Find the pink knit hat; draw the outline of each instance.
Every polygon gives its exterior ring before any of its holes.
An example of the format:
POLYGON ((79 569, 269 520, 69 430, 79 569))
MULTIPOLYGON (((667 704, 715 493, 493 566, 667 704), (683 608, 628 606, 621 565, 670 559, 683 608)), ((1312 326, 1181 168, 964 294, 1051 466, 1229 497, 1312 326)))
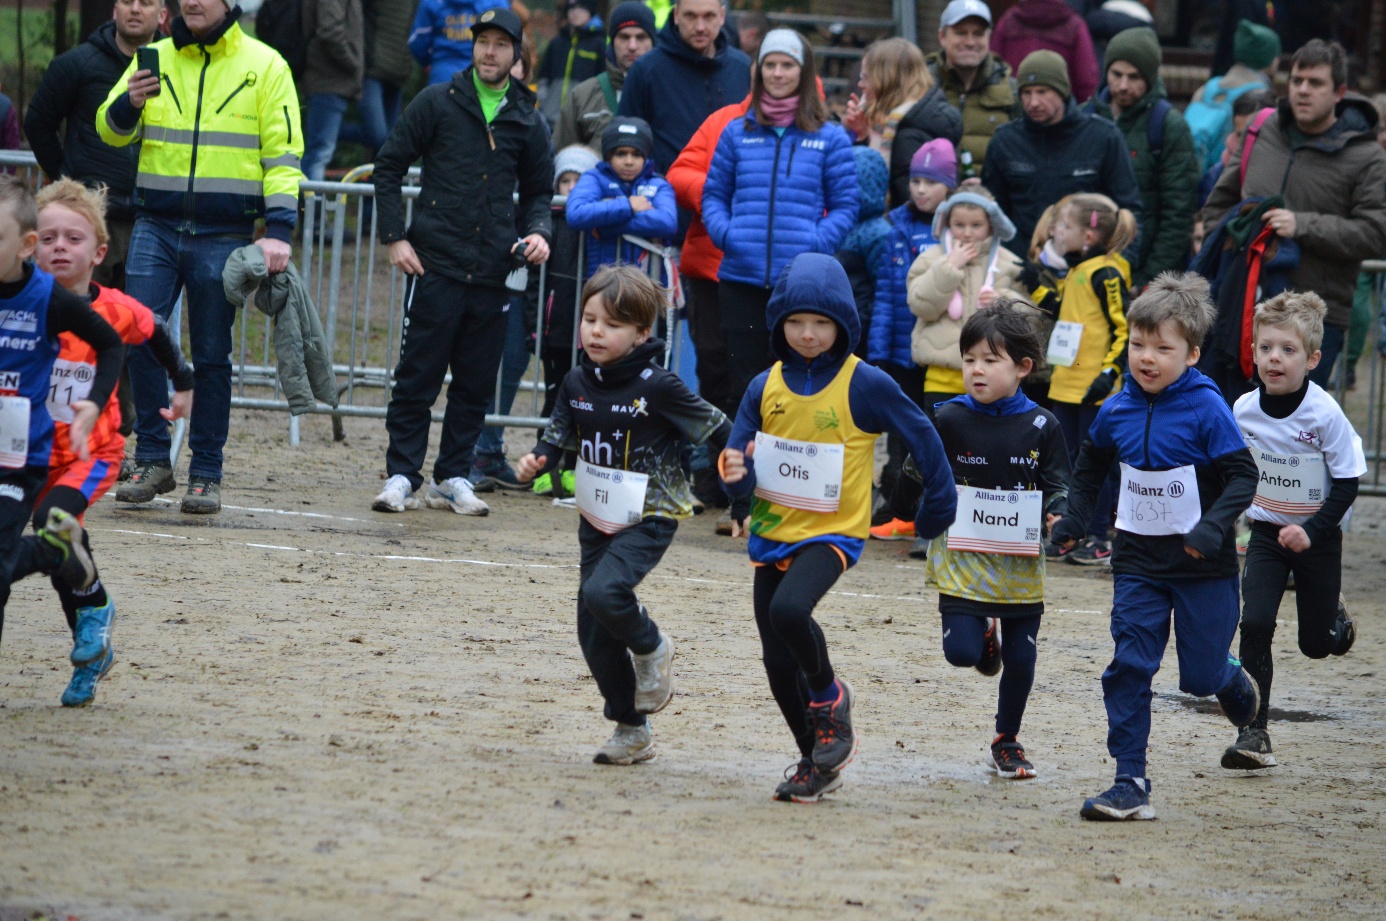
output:
POLYGON ((921 177, 942 183, 951 190, 957 187, 957 162, 954 147, 947 139, 939 138, 926 143, 918 149, 910 160, 910 178, 921 177))

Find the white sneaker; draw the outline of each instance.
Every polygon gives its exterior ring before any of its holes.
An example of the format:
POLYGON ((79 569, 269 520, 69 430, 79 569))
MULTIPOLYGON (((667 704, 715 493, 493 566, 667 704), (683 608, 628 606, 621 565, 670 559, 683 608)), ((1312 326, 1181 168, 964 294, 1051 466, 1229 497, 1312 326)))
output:
POLYGON ((383 490, 374 500, 371 506, 373 510, 383 512, 402 512, 408 510, 418 510, 421 506, 420 500, 416 497, 407 477, 400 475, 394 475, 388 479, 383 490))
POLYGON ((672 661, 674 653, 674 644, 661 633, 659 646, 652 652, 644 655, 632 654, 636 681, 634 708, 638 713, 649 714, 662 710, 672 698, 672 661))
POLYGON ((653 759, 656 755, 652 730, 648 721, 640 727, 618 724, 612 736, 596 753, 593 760, 596 764, 617 765, 630 765, 653 759))
POLYGON ((450 509, 459 514, 473 516, 485 516, 489 514, 489 506, 475 495, 473 486, 469 480, 463 477, 452 477, 439 484, 430 479, 425 492, 424 502, 429 508, 450 509))

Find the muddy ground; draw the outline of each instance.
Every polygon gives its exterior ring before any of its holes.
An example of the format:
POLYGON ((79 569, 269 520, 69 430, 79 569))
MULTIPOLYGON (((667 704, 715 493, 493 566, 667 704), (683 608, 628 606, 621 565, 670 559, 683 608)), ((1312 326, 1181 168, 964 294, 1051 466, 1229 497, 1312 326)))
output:
MULTIPOLYGON (((676 700, 655 722, 660 758, 638 768, 595 767, 589 758, 610 731, 573 636, 577 514, 530 495, 499 495, 484 520, 427 510, 389 517, 367 510, 382 481, 383 425, 347 419, 348 442, 334 445, 326 418, 307 418, 302 447, 289 447, 283 416, 234 413, 223 514, 205 520, 181 515, 168 501, 135 510, 104 501, 88 517, 105 580, 118 602, 117 664, 88 710, 61 709, 70 643, 50 587, 34 579, 15 588, 0 650, 0 918, 154 919, 531 918, 539 919, 1094 918, 1346 919, 1386 916, 1382 696, 1386 513, 1365 499, 1347 545, 1346 577, 1361 636, 1349 657, 1313 663, 1296 655, 1291 601, 1278 634, 1273 737, 1282 767, 1253 776, 1217 767, 1232 731, 1215 707, 1179 695, 1173 658, 1158 676, 1150 765, 1159 822, 1094 826, 1077 818, 1080 801, 1110 784, 1099 676, 1109 656, 1110 578, 1068 565, 1052 566, 1037 678, 1022 738, 1041 778, 1024 783, 996 781, 980 766, 994 711, 995 680, 947 666, 941 654, 935 597, 901 544, 875 544, 819 610, 839 671, 856 683, 862 748, 841 792, 813 807, 770 801, 793 747, 761 674, 743 546, 713 535, 710 516, 689 520, 642 595, 678 644, 676 700)), ((512 456, 529 437, 512 431, 512 456)))

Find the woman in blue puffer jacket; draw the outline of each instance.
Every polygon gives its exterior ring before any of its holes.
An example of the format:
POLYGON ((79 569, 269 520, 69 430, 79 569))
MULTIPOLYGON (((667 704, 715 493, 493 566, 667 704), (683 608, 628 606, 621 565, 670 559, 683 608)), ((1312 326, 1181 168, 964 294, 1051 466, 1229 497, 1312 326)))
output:
POLYGON ((794 30, 776 29, 767 34, 759 50, 750 108, 744 118, 733 119, 723 131, 710 165, 702 199, 702 218, 712 242, 724 252, 719 273, 719 305, 734 399, 738 402, 750 380, 772 364, 765 311, 776 279, 795 256, 809 252, 834 255, 858 218, 858 184, 849 135, 840 125, 828 122, 824 103, 819 93, 812 52, 807 42, 794 30))

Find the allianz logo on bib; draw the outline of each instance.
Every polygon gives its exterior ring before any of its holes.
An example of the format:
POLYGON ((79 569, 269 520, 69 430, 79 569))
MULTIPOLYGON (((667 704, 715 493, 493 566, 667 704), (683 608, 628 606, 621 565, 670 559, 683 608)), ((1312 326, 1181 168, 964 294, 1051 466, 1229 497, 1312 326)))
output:
POLYGON ((1282 465, 1292 467, 1298 467, 1300 462, 1297 456, 1291 455, 1287 457, 1282 457, 1264 451, 1260 452, 1260 461, 1269 464, 1282 465))
MULTIPOLYGON (((1127 484, 1127 491, 1135 495, 1146 497, 1162 497, 1166 495, 1164 487, 1146 486, 1130 480, 1127 484)), ((1169 497, 1178 499, 1183 496, 1185 489, 1184 484, 1177 481, 1169 484, 1169 497)))
POLYGON ((6 309, 0 311, 0 330, 8 330, 16 332, 33 334, 37 332, 38 317, 36 312, 22 310, 6 309))
POLYGON ((777 450, 793 453, 804 453, 804 447, 799 445, 792 444, 776 439, 774 445, 777 450))

